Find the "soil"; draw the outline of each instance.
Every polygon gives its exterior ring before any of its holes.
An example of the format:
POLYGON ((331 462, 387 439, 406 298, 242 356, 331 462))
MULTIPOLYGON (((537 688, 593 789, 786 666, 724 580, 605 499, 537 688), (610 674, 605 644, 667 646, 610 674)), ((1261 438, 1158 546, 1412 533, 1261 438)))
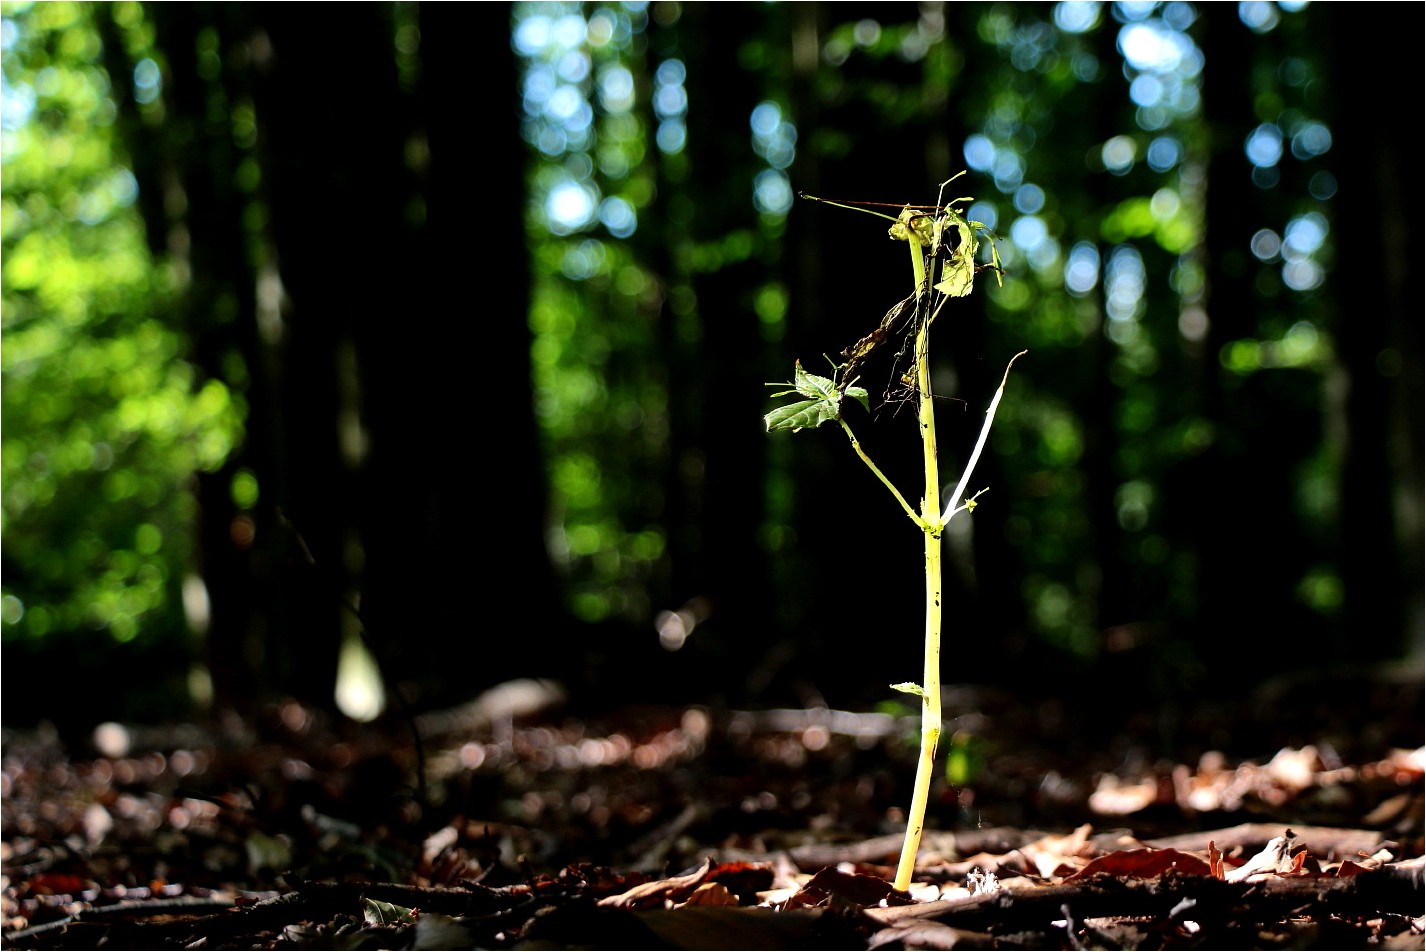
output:
POLYGON ((246 720, 229 715, 201 725, 100 725, 86 744, 65 746, 50 731, 6 731, 3 762, 3 946, 16 949, 366 949, 1423 948, 1423 769, 1420 681, 1408 680, 1345 696, 1338 691, 1258 692, 1249 703, 1205 705, 1176 719, 1178 759, 1156 756, 1163 723, 1132 716, 1105 722, 1103 700, 1079 714, 1068 700, 1028 705, 1009 694, 962 687, 951 693, 938 778, 912 889, 891 889, 914 762, 917 720, 905 713, 657 707, 577 712, 547 683, 511 682, 460 709, 359 726, 287 701, 246 720))

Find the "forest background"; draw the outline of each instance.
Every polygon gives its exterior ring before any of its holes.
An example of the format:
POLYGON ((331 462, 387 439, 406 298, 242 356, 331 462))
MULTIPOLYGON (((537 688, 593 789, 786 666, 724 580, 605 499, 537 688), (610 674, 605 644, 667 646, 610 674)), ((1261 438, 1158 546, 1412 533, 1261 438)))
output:
MULTIPOLYGON (((1419 685, 1423 618, 1421 158, 1419 5, 1164 3, 429 4, 4 4, 3 59, 3 721, 84 731, 103 718, 168 720, 286 697, 371 718, 383 704, 371 661, 419 707, 456 703, 512 676, 556 677, 587 704, 659 701, 870 708, 920 670, 920 538, 836 433, 764 434, 767 387, 848 347, 909 291, 904 257, 876 219, 794 199, 797 192, 890 203, 931 202, 944 179, 999 236, 1006 282, 984 282, 937 322, 943 472, 953 481, 1008 357, 1023 349, 974 485, 991 489, 948 538, 946 678, 1141 724, 1171 744, 1194 700, 1377 670, 1393 662, 1419 685)), ((904 490, 918 480, 913 417, 892 402, 853 422, 870 453, 904 490)), ((863 371, 874 398, 897 386, 889 361, 863 371)))

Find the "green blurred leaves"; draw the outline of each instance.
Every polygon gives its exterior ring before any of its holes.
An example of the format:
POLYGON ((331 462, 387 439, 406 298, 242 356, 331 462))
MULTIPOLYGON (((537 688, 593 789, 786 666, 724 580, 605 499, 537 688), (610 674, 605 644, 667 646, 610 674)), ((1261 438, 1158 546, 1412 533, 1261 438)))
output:
POLYGON ((117 147, 109 78, 99 64, 103 49, 94 16, 112 12, 122 31, 144 26, 134 10, 54 3, 4 6, 8 45, 3 65, 6 98, 0 226, 0 326, 3 330, 0 403, 5 421, 0 468, 3 479, 5 639, 42 638, 54 631, 105 630, 118 641, 131 641, 147 631, 175 631, 180 621, 177 594, 189 552, 192 474, 221 466, 241 432, 242 405, 220 382, 202 380, 182 357, 183 339, 164 314, 177 282, 150 258, 136 201, 138 188, 117 147))

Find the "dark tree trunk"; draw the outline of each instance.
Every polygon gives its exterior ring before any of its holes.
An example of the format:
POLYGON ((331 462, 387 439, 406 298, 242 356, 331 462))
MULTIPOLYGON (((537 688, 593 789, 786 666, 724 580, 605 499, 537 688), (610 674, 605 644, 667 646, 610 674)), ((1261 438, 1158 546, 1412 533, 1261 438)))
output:
POLYGON ((387 672, 439 697, 458 697, 506 677, 578 664, 569 652, 543 543, 545 491, 530 390, 527 251, 523 236, 523 147, 518 137, 517 80, 505 5, 422 9, 420 50, 397 71, 399 14, 377 6, 334 19, 309 7, 155 7, 159 46, 170 55, 170 117, 159 130, 130 125, 152 243, 188 260, 191 281, 185 298, 197 365, 242 390, 248 405, 247 440, 222 472, 200 478, 202 565, 212 605, 207 654, 220 703, 241 706, 276 691, 324 706, 331 704, 339 638, 356 624, 340 600, 358 603, 387 672), (262 494, 255 513, 237 512, 229 488, 239 467, 256 473, 262 494), (493 562, 509 581, 495 606, 475 580, 493 562), (250 105, 257 128, 251 142, 235 145, 235 112, 250 105), (470 38, 496 38, 494 55, 464 56, 470 38), (510 633, 510 626, 540 632, 542 651, 510 633), (259 180, 238 188, 243 160, 257 163, 259 180))
POLYGON ((1421 10, 1389 5, 1367 9, 1328 5, 1313 12, 1321 16, 1319 36, 1335 53, 1323 59, 1335 108, 1333 163, 1339 189, 1334 204, 1337 257, 1331 279, 1336 307, 1331 330, 1346 378, 1340 382, 1348 432, 1341 488, 1339 557, 1344 583, 1344 615, 1354 623, 1348 633, 1352 658, 1383 658, 1421 651, 1423 552, 1422 398, 1422 231, 1417 214, 1423 202, 1419 128, 1402 118, 1421 106, 1420 87, 1406 83, 1400 112, 1385 113, 1365 107, 1396 74, 1352 68, 1366 49, 1376 62, 1398 64, 1420 62, 1421 10))
POLYGON ((406 142, 393 143, 415 157, 414 168, 392 168, 392 176, 423 174, 424 195, 407 192, 389 251, 390 309, 365 308, 358 329, 365 398, 364 417, 371 429, 372 449, 364 502, 368 583, 364 610, 372 629, 399 657, 397 672, 434 695, 455 698, 516 675, 547 674, 575 665, 562 611, 557 607, 544 539, 546 485, 533 410, 530 372, 529 267, 524 225, 524 146, 518 134, 518 73, 508 38, 511 14, 505 4, 421 5, 419 97, 401 104, 410 111, 406 142), (467 55, 472 42, 481 45, 480 56, 467 55))
MULTIPOLYGON (((410 194, 402 162, 403 104, 397 95, 391 21, 376 7, 336 20, 299 5, 267 8, 264 25, 271 48, 271 66, 262 71, 255 105, 263 128, 264 169, 270 203, 273 250, 288 305, 283 312, 279 384, 283 414, 281 451, 288 492, 279 500, 315 559, 314 571, 289 573, 284 579, 291 616, 281 637, 298 696, 312 703, 329 703, 335 678, 337 649, 343 622, 339 597, 357 599, 363 586, 361 521, 365 510, 396 501, 365 498, 358 481, 364 454, 358 397, 373 373, 360 373, 353 353, 358 329, 380 324, 389 328, 411 305, 400 280, 404 225, 402 210, 410 194)), ((379 395, 364 395, 379 406, 379 395)))
POLYGON ((276 690, 281 681, 278 661, 269 656, 267 633, 280 623, 280 601, 274 588, 283 545, 274 520, 239 511, 231 492, 233 476, 242 468, 259 474, 264 504, 283 495, 283 474, 273 430, 281 421, 271 345, 260 337, 257 318, 257 283, 252 259, 262 237, 243 224, 256 196, 236 185, 245 150, 235 145, 230 110, 236 101, 251 101, 254 79, 250 44, 257 31, 249 9, 238 6, 179 6, 162 8, 154 18, 157 47, 169 52, 162 125, 152 125, 139 117, 130 98, 122 97, 124 135, 140 186, 140 204, 153 254, 171 261, 180 279, 179 318, 190 340, 190 359, 207 376, 223 379, 245 399, 247 439, 219 472, 197 476, 199 564, 209 601, 204 657, 219 705, 247 709, 255 697, 276 690))
POLYGON ((1204 34, 1203 104, 1211 141, 1207 172, 1205 248, 1208 270, 1206 354, 1199 389, 1205 416, 1214 424, 1214 443, 1185 470, 1182 528, 1196 557, 1198 653, 1209 666, 1231 662, 1242 674, 1259 675, 1280 659, 1281 642, 1264 636, 1285 626, 1294 610, 1292 573, 1300 570, 1292 550, 1291 499, 1287 473, 1295 442, 1283 427, 1276 379, 1264 374, 1247 377, 1231 373, 1217 359, 1229 342, 1261 336, 1257 263, 1250 252, 1252 235, 1261 225, 1253 210, 1264 208, 1264 191, 1254 185, 1243 147, 1246 132, 1254 128, 1252 71, 1255 61, 1253 37, 1233 7, 1209 5, 1203 9, 1204 34), (1233 503, 1251 506, 1251 518, 1238 520, 1224 510, 1224 490, 1232 493, 1233 503))
MULTIPOLYGON (((717 268, 686 273, 697 311, 697 332, 690 333, 688 316, 666 309, 671 421, 669 501, 677 519, 670 527, 673 610, 684 607, 708 621, 684 650, 700 662, 697 676, 716 697, 741 694, 749 659, 760 654, 774 596, 761 531, 764 515, 766 436, 760 430, 769 360, 754 306, 755 293, 775 272, 775 246, 752 256, 727 255, 717 268)), ((726 68, 743 45, 768 35, 780 16, 753 22, 712 5, 694 4, 683 7, 678 52, 685 64, 690 131, 686 149, 687 171, 676 189, 693 207, 685 235, 669 235, 670 246, 716 248, 738 233, 758 242, 758 215, 752 203, 752 183, 759 164, 752 150, 749 117, 765 93, 764 78, 757 70, 726 68)))

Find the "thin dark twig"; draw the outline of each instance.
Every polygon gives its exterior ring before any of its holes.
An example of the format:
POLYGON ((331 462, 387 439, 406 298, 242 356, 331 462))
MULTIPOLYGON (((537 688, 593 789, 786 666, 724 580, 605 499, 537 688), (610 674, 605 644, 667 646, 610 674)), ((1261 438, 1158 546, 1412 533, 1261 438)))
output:
POLYGON ((87 922, 125 916, 149 916, 168 915, 227 909, 234 905, 234 899, 218 897, 179 896, 140 900, 128 900, 97 907, 89 907, 59 919, 23 929, 5 933, 2 940, 8 944, 68 927, 80 921, 87 922))

